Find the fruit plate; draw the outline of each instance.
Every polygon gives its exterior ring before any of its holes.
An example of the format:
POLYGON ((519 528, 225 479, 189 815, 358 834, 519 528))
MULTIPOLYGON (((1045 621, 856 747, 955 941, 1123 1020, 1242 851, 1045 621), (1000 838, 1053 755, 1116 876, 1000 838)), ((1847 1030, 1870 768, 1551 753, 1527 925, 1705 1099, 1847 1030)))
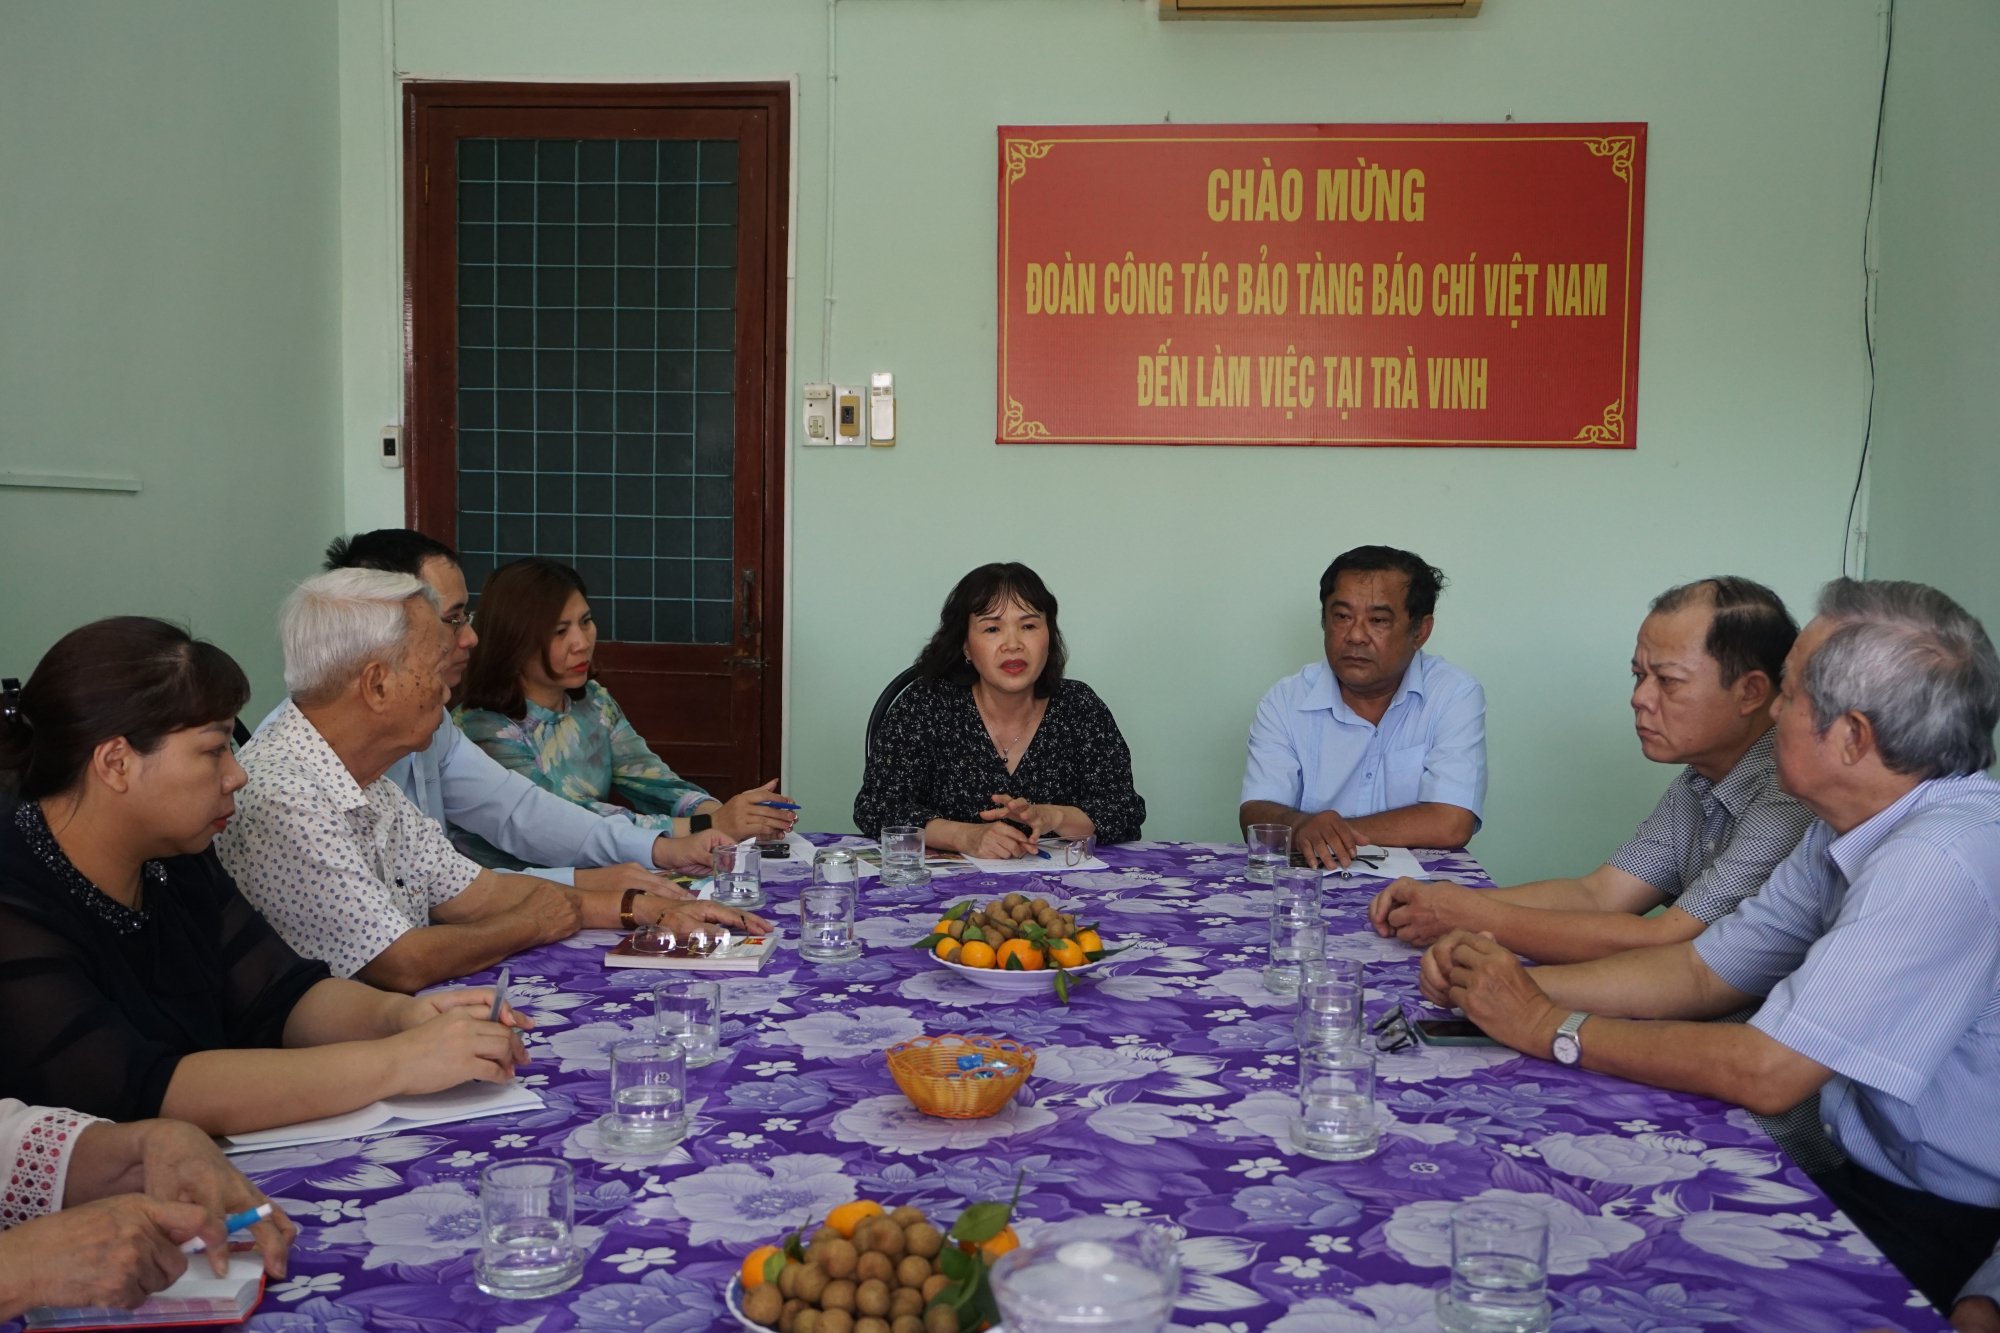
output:
MULTIPOLYGON (((739 1327, 747 1333, 772 1333, 772 1330, 751 1320, 741 1312, 741 1299, 743 1294, 740 1276, 732 1275, 725 1288, 725 1299, 728 1311, 739 1327)), ((988 1329, 985 1333, 1005 1333, 1005 1326, 997 1324, 988 1329)))
MULTIPOLYGON (((1046 967, 1038 970, 1014 970, 970 967, 944 959, 935 959, 941 965, 987 989, 1006 994, 1033 994, 1053 991, 1055 969, 1046 967)), ((1091 974, 1112 960, 1105 958, 1076 967, 1064 969, 1073 978, 1091 974)))

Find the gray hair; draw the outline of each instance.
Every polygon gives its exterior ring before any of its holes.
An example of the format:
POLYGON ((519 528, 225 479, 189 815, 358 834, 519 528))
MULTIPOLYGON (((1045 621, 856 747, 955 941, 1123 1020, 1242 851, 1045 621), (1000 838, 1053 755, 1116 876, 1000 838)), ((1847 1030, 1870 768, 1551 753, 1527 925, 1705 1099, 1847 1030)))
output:
POLYGON ((434 611, 441 611, 435 591, 415 576, 363 568, 346 568, 318 574, 299 585, 287 599, 279 616, 286 690, 293 699, 310 702, 327 697, 356 678, 369 662, 379 662, 397 671, 406 663, 408 630, 407 604, 422 597, 434 611))
POLYGON ((1981 772, 1995 763, 1993 731, 2000 718, 2000 658, 1981 623, 1943 593, 1917 582, 1859 581, 1842 578, 1826 585, 1819 599, 1818 614, 1837 626, 1805 665, 1801 686, 1811 705, 1815 729, 1822 736, 1838 718, 1854 711, 1869 719, 1884 764, 1892 771, 1924 779, 1981 772))

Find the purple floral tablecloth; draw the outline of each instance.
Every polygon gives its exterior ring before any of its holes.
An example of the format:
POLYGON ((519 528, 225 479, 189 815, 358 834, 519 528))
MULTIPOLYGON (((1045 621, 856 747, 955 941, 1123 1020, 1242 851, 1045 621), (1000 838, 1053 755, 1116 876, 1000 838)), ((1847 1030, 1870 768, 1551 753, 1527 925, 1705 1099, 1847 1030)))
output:
MULTIPOLYGON (((527 1079, 548 1101, 538 1113, 238 1159, 302 1227, 287 1281, 271 1284, 255 1330, 636 1330, 687 1333, 730 1327, 722 1288, 748 1250, 854 1196, 919 1205, 947 1223, 966 1202, 1006 1197, 1025 1168, 1024 1225, 1084 1215, 1156 1219, 1182 1234, 1183 1283, 1176 1328, 1212 1333, 1433 1330, 1432 1295, 1446 1276, 1449 1210, 1477 1195, 1525 1199, 1549 1213, 1555 1329, 1584 1331, 1941 1329, 1943 1322, 1739 1109, 1482 1048, 1421 1048, 1380 1057, 1383 1144, 1372 1160, 1333 1165, 1295 1154, 1285 1136, 1295 1077, 1290 1003, 1263 988, 1265 896, 1241 879, 1241 846, 1146 843, 1103 849, 1110 870, 1022 878, 952 873, 916 891, 863 882, 860 960, 816 968, 783 951, 759 975, 723 977, 726 1058, 690 1075, 691 1135, 664 1160, 606 1153, 591 1124, 608 1107, 607 1046, 650 1024, 653 972, 602 967, 612 935, 596 931, 514 961, 515 1002, 538 1022, 527 1079), (1071 1004, 992 994, 909 949, 949 902, 1019 889, 1084 904, 1111 944, 1142 942, 1078 988, 1071 1004), (490 1161, 535 1153, 570 1158, 578 1174, 577 1222, 588 1265, 579 1286, 543 1302, 496 1301, 473 1287, 478 1174, 490 1161), (948 1121, 920 1115, 894 1087, 879 1052, 904 1037, 955 1030, 1016 1036, 1038 1052, 1027 1098, 987 1121, 948 1121)), ((1417 1012, 1415 952, 1367 931, 1364 908, 1376 881, 1327 881, 1328 924, 1367 965, 1372 1017, 1398 999, 1417 1012)), ((800 864, 768 873, 774 915, 794 934, 800 864)), ((1484 884, 1469 856, 1420 853, 1428 867, 1484 884)))

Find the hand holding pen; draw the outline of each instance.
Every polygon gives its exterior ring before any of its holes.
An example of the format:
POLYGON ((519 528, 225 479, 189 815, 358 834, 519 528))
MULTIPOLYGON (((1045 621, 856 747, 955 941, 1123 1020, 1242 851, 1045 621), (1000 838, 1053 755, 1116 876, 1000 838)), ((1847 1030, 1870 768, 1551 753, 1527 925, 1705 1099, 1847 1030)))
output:
POLYGON ((715 827, 735 841, 753 837, 762 840, 784 838, 797 823, 799 804, 778 789, 778 781, 774 779, 706 809, 715 827))

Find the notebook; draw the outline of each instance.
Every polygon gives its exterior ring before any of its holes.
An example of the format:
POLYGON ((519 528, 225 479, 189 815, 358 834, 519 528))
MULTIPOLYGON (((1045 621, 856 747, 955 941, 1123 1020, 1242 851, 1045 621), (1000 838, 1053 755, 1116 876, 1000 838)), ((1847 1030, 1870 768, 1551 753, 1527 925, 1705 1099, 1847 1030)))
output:
POLYGON ((759 935, 739 936, 724 930, 715 938, 698 937, 677 942, 671 950, 659 952, 634 948, 634 936, 623 939, 605 957, 606 967, 630 967, 699 972, 758 972, 774 949, 782 932, 776 929, 759 935))
POLYGON ((281 1127, 232 1135, 220 1140, 225 1154, 234 1154, 344 1140, 536 1109, 544 1105, 541 1095, 515 1081, 499 1084, 472 1081, 440 1092, 392 1097, 348 1113, 281 1127))
POLYGON ((258 1305, 263 1293, 264 1273, 262 1256, 250 1253, 232 1255, 226 1276, 214 1276, 204 1255, 191 1257, 188 1269, 180 1279, 152 1296, 134 1310, 112 1307, 36 1307, 25 1312, 25 1329, 68 1329, 165 1327, 243 1322, 258 1305))

